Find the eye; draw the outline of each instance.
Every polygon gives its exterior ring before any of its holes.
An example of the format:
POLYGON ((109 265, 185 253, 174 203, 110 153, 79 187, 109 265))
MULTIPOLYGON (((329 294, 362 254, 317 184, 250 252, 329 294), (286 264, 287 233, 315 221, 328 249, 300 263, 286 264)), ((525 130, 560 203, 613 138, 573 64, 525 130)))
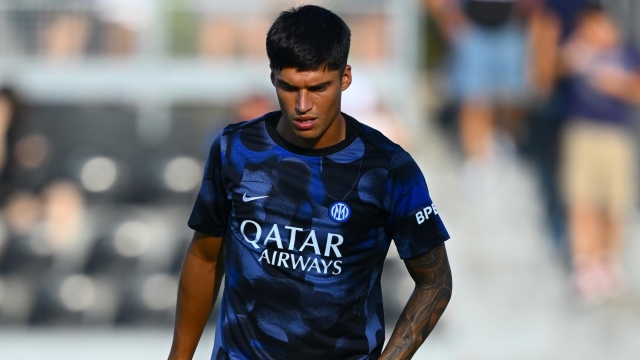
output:
POLYGON ((298 89, 288 84, 282 83, 278 83, 278 87, 284 91, 287 92, 294 92, 298 90, 298 89))
POLYGON ((309 89, 310 91, 315 92, 321 92, 325 91, 328 87, 328 85, 323 85, 325 86, 318 87, 314 87, 309 89))

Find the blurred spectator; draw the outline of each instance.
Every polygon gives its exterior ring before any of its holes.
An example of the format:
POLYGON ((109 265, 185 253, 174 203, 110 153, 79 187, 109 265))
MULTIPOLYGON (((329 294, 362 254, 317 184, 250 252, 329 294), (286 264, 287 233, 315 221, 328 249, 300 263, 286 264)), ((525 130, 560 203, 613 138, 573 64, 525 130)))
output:
POLYGON ((451 81, 455 98, 460 102, 459 118, 460 136, 465 157, 467 161, 465 167, 471 176, 475 185, 478 175, 483 175, 494 160, 495 150, 494 145, 498 120, 502 120, 510 136, 502 136, 503 144, 512 149, 514 139, 518 130, 523 98, 526 94, 526 36, 524 16, 520 11, 525 8, 529 1, 521 0, 461 0, 457 1, 427 0, 427 6, 444 34, 450 39, 452 52, 451 69, 451 81))
POLYGON ((8 89, 2 89, 0 92, 0 142, 0 171, 4 169, 6 163, 7 155, 7 149, 6 138, 13 119, 14 103, 12 91, 8 89))
POLYGON ((8 252, 5 258, 0 257, 0 269, 10 272, 18 270, 36 271, 37 266, 31 266, 37 261, 45 264, 39 267, 40 271, 51 270, 50 266, 56 259, 60 260, 58 266, 63 268, 72 266, 83 258, 78 254, 84 244, 79 243, 81 232, 87 225, 83 224, 84 216, 84 196, 78 187, 69 181, 59 180, 47 185, 40 195, 25 191, 18 191, 10 196, 3 210, 3 216, 6 221, 10 240, 8 252))
POLYGON ((20 236, 27 235, 36 225, 39 222, 42 215, 42 200, 37 195, 24 191, 19 191, 14 193, 7 199, 6 204, 3 209, 3 217, 5 218, 7 225, 9 234, 20 236))
POLYGON ((265 95, 257 94, 252 94, 241 100, 234 106, 233 113, 235 118, 233 122, 238 122, 251 120, 277 109, 277 105, 265 95))
POLYGON ((61 170, 49 167, 52 154, 52 147, 51 140, 43 134, 35 133, 26 126, 21 125, 8 137, 9 157, 9 162, 5 168, 4 183, 7 192, 13 191, 21 189, 34 190, 41 188, 50 178, 52 172, 61 170))
MULTIPOLYGON (((265 58, 264 47, 264 37, 272 21, 272 17, 264 14, 274 14, 289 7, 303 5, 305 1, 295 0, 251 0, 237 1, 215 0, 191 0, 194 4, 199 15, 203 15, 198 32, 198 53, 205 58, 227 58, 232 57, 265 58)), ((359 40, 352 42, 352 55, 369 60, 381 60, 385 54, 386 22, 385 17, 379 14, 367 14, 350 17, 347 21, 352 29, 353 38, 359 40)), ((321 6, 331 1, 319 0, 313 3, 321 6)), ((372 1, 366 1, 367 5, 371 5, 372 1)))
POLYGON ((90 31, 90 20, 89 15, 82 3, 68 1, 60 6, 61 10, 54 13, 52 18, 41 30, 39 34, 39 45, 41 54, 45 57, 53 60, 70 59, 76 59, 82 57, 85 53, 90 31))
POLYGON ((71 247, 77 242, 80 235, 84 213, 84 198, 83 194, 78 186, 70 181, 58 180, 48 185, 43 191, 44 209, 44 231, 46 238, 46 243, 56 252, 63 251, 71 247))
POLYGON ((134 53, 138 45, 140 38, 149 27, 153 19, 155 2, 151 0, 96 0, 97 15, 106 24, 105 37, 105 51, 108 56, 128 56, 134 53))
POLYGON ((579 296, 590 303, 605 296, 618 296, 623 286, 621 259, 621 248, 625 223, 635 199, 636 178, 635 143, 631 130, 633 105, 640 102, 640 60, 635 52, 623 45, 619 29, 601 8, 591 5, 580 17, 574 34, 561 51, 562 68, 570 78, 567 108, 568 119, 563 134, 563 182, 569 213, 569 228, 573 254, 574 284, 579 296))
POLYGON ((1 205, 11 189, 9 178, 10 178, 8 169, 11 165, 13 152, 12 148, 15 138, 15 132, 19 109, 18 99, 15 91, 9 87, 0 88, 0 203, 1 205))
POLYGON ((559 63, 559 49, 574 31, 579 14, 592 0, 545 0, 544 4, 533 11, 530 22, 531 72, 533 96, 527 120, 527 143, 524 152, 531 156, 538 171, 538 177, 547 220, 552 238, 566 265, 570 265, 569 252, 567 248, 566 210, 561 198, 559 181, 560 133, 566 110, 569 82, 558 73, 559 63))
POLYGON ((206 58, 227 58, 242 55, 246 57, 264 57, 264 37, 271 23, 271 19, 263 15, 271 9, 271 4, 263 1, 250 0, 239 1, 204 0, 193 0, 198 8, 198 13, 205 14, 199 32, 199 54, 206 58))

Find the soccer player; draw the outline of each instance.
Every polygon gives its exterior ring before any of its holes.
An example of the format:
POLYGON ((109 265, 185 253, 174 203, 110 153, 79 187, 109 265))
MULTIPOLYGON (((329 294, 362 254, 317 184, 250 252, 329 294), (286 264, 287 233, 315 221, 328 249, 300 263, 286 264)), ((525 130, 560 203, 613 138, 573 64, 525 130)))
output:
POLYGON ((250 121, 229 125, 218 135, 211 148, 202 184, 188 224, 196 232, 186 255, 180 279, 175 330, 169 359, 191 359, 215 301, 222 277, 226 273, 212 359, 409 359, 433 329, 451 298, 452 280, 444 243, 449 236, 431 199, 422 173, 410 155, 379 132, 340 112, 342 91, 348 88, 352 80, 351 68, 347 63, 350 40, 349 28, 340 17, 321 7, 308 5, 284 11, 271 25, 266 41, 272 79, 281 109, 250 121), (380 279, 384 261, 392 238, 416 286, 383 352, 385 337, 380 279))

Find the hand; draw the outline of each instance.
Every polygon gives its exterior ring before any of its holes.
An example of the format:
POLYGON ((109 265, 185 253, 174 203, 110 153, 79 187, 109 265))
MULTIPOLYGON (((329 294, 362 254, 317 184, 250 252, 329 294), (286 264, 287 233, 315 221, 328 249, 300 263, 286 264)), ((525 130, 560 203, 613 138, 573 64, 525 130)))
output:
POLYGON ((592 48, 579 40, 574 40, 563 48, 561 58, 566 68, 570 73, 579 74, 586 74, 589 72, 594 60, 596 54, 592 48))
POLYGON ((619 97, 624 96, 626 91, 629 87, 629 81, 632 75, 620 67, 608 65, 603 65, 596 68, 593 74, 589 78, 590 84, 596 89, 604 94, 614 97, 619 97))

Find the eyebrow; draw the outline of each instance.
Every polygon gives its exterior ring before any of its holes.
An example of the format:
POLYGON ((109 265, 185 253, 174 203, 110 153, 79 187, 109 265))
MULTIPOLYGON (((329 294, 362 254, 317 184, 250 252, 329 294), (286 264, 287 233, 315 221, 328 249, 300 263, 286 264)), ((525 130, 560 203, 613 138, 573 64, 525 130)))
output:
MULTIPOLYGON (((327 86, 331 84, 333 82, 331 81, 327 81, 325 82, 308 86, 308 89, 312 90, 315 89, 319 89, 327 86)), ((296 86, 292 85, 281 79, 276 79, 276 80, 279 84, 289 88, 298 90, 299 88, 296 86)))

